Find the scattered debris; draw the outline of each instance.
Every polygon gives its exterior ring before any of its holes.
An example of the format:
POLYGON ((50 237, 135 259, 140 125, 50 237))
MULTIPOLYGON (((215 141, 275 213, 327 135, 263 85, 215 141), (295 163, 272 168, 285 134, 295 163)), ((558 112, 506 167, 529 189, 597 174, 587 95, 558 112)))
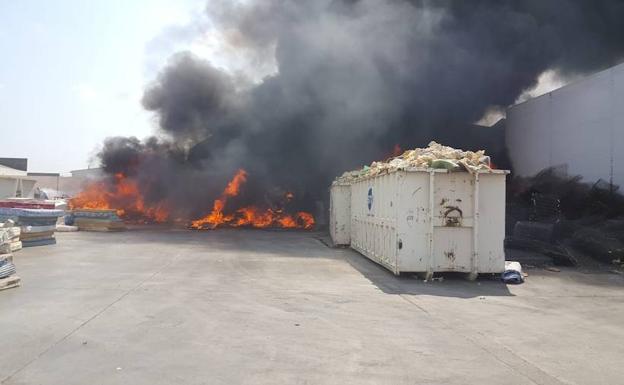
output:
POLYGON ((624 259, 624 243, 618 237, 620 234, 610 232, 606 225, 601 227, 583 228, 577 231, 571 236, 575 246, 591 255, 593 257, 605 263, 611 264, 618 260, 624 259))
POLYGON ((564 247, 562 245, 555 243, 550 243, 530 238, 518 237, 514 236, 509 236, 505 238, 505 248, 517 249, 535 252, 550 257, 555 264, 562 265, 573 266, 577 264, 575 257, 564 247))
POLYGON ((561 272, 561 270, 557 268, 550 266, 549 266, 545 268, 545 270, 553 272, 561 272))
POLYGON ((507 210, 507 221, 512 227, 507 227, 506 248, 524 250, 547 256, 557 265, 576 265, 585 255, 605 264, 612 265, 624 259, 624 196, 618 192, 619 187, 601 180, 593 184, 583 183, 581 176, 568 176, 565 167, 552 167, 544 170, 531 178, 514 178, 509 185, 509 196, 507 210))
POLYGON ((515 261, 505 261, 505 271, 502 273, 501 278, 502 281, 507 284, 520 284, 524 282, 524 277, 522 272, 522 268, 520 263, 515 261))

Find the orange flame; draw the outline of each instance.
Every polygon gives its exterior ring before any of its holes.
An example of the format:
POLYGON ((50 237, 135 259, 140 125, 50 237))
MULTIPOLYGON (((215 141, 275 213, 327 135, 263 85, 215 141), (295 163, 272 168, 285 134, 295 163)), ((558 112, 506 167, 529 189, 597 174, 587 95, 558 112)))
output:
POLYGON ((169 221, 170 211, 166 202, 159 202, 151 207, 146 207, 144 199, 135 180, 129 179, 121 173, 114 175, 113 183, 111 184, 104 181, 98 181, 88 184, 76 197, 72 198, 69 202, 70 209, 116 209, 117 215, 124 219, 140 219, 144 221, 160 223, 169 221))
POLYGON ((239 194, 241 185, 247 182, 247 173, 244 169, 239 169, 234 177, 228 184, 225 189, 223 193, 224 196, 229 197, 237 196, 239 194))
MULTIPOLYGON (((136 181, 120 173, 114 175, 112 183, 105 181, 97 181, 89 184, 74 198, 69 201, 70 209, 115 209, 119 217, 125 220, 161 223, 172 221, 181 223, 182 219, 172 219, 168 202, 162 201, 147 206, 145 200, 136 181)), ((240 208, 229 214, 224 213, 228 199, 239 195, 242 187, 247 181, 248 173, 241 168, 226 186, 220 197, 213 202, 212 211, 207 215, 199 219, 191 221, 188 227, 196 229, 213 229, 219 226, 236 227, 247 226, 257 228, 278 227, 311 229, 315 224, 314 218, 311 214, 304 212, 298 212, 294 214, 285 214, 282 209, 261 209, 253 206, 240 208)), ((291 202, 294 198, 293 192, 287 192, 284 196, 285 202, 291 202)))
MULTIPOLYGON (((219 226, 235 227, 248 226, 256 228, 278 227, 285 228, 298 228, 311 229, 315 223, 313 216, 305 212, 299 212, 294 215, 285 214, 281 209, 275 210, 269 208, 262 210, 253 206, 237 209, 233 214, 225 215, 223 211, 227 202, 228 198, 237 196, 240 192, 241 187, 247 181, 247 174, 245 170, 240 169, 226 187, 223 192, 220 198, 214 201, 211 213, 199 219, 192 221, 189 227, 196 229, 213 229, 219 226)), ((294 199, 294 194, 289 192, 284 196, 287 201, 294 199)))
POLYGON ((392 155, 392 157, 396 157, 402 154, 403 152, 401 146, 399 144, 395 144, 393 148, 392 155))

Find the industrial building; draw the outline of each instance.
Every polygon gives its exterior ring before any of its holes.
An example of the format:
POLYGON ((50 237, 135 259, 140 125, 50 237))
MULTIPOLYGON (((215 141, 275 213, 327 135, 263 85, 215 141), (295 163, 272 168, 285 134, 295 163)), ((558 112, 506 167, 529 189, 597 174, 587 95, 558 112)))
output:
POLYGON ((543 95, 513 106, 507 110, 506 129, 506 144, 515 176, 531 176, 548 167, 561 166, 566 167, 568 175, 581 175, 586 182, 594 182, 601 179, 619 186, 624 185, 624 154, 621 150, 624 146, 624 63, 623 63, 543 95))
POLYGON ((49 199, 56 199, 77 194, 82 188, 84 184, 95 179, 100 178, 103 174, 101 168, 94 168, 73 170, 68 174, 41 172, 28 172, 28 158, 0 158, 0 199, 11 197, 32 197, 35 192, 42 192, 49 199))
POLYGON ((27 159, 23 158, 0 158, 0 199, 8 197, 17 197, 30 196, 36 181, 28 177, 27 168, 27 159))

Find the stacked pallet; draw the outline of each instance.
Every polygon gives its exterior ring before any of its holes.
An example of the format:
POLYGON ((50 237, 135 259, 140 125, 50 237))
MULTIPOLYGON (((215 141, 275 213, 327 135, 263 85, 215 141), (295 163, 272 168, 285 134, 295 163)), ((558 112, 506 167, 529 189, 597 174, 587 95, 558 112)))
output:
POLYGON ((0 224, 0 290, 8 289, 14 287, 19 286, 20 282, 20 278, 16 274, 15 264, 14 266, 12 252, 22 247, 19 240, 20 228, 15 226, 11 220, 0 224))
POLYGON ((123 231, 127 229, 124 222, 120 219, 115 210, 89 209, 76 209, 71 212, 71 220, 73 225, 77 226, 80 231, 123 231))

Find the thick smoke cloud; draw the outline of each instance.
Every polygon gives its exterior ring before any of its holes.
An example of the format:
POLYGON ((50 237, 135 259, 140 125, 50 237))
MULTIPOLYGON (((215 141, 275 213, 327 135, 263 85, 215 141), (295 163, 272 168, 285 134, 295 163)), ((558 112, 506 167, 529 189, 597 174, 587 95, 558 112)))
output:
MULTIPOLYGON (((312 200, 323 196, 331 179, 343 171, 385 156, 397 142, 404 148, 424 145, 433 138, 456 146, 472 146, 476 141, 464 127, 479 119, 489 106, 508 106, 546 70, 555 69, 564 74, 580 74, 602 69, 619 62, 624 54, 624 1, 525 0, 421 1, 393 0, 259 0, 245 3, 211 1, 206 9, 212 22, 232 37, 233 46, 255 55, 255 60, 275 60, 276 72, 256 84, 215 67, 208 61, 184 52, 175 56, 145 93, 143 104, 157 116, 167 151, 156 151, 161 163, 168 164, 151 178, 174 183, 178 189, 198 189, 202 183, 219 186, 240 167, 247 168, 259 191, 273 187, 294 190, 312 200)), ((106 146, 100 157, 107 166, 127 156, 128 146, 106 146)), ((168 192, 170 200, 185 199, 179 205, 197 204, 186 193, 168 192)), ((132 143, 128 149, 140 152, 157 145, 154 139, 151 145, 132 143)), ((152 172, 148 166, 139 171, 152 172)))

